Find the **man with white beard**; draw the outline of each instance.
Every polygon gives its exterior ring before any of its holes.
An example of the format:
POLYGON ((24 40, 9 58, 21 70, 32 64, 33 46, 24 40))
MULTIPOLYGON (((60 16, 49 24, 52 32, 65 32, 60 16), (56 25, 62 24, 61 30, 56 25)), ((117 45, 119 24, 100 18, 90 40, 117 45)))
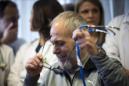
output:
MULTIPOLYGON (((90 34, 87 30, 83 30, 77 29, 80 25, 84 23, 84 20, 79 16, 73 12, 64 12, 59 15, 52 21, 51 26, 51 32, 50 30, 51 39, 50 39, 54 46, 54 51, 53 51, 57 56, 59 61, 55 64, 50 67, 47 68, 50 69, 43 78, 41 86, 90 86, 126 86, 129 84, 128 81, 129 80, 125 73, 124 69, 120 63, 117 60, 113 59, 107 57, 106 54, 102 48, 96 46, 97 40, 99 39, 98 36, 99 33, 94 33, 90 34), (80 62, 79 64, 77 59, 76 61, 76 52, 75 48, 76 44, 79 44, 80 48, 80 62), (96 72, 96 67, 97 69, 98 72, 96 72), (80 75, 79 73, 80 70, 80 75)), ((43 63, 43 56, 39 54, 34 57, 35 58, 29 60, 26 65, 26 69, 28 74, 25 80, 25 86, 37 86, 37 81, 40 75, 42 68, 46 67, 43 63)))

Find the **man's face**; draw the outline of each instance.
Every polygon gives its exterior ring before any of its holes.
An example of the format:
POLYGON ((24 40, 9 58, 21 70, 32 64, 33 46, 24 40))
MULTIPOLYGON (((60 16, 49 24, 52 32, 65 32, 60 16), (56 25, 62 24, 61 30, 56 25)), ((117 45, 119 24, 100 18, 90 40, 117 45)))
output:
POLYGON ((75 63, 76 65, 76 59, 75 57, 74 44, 75 46, 74 41, 71 36, 67 34, 69 30, 63 27, 63 23, 59 22, 61 23, 56 23, 52 25, 50 33, 51 37, 51 42, 53 43, 54 47, 54 52, 57 56, 59 60, 60 64, 61 62, 61 67, 65 68, 66 69, 70 69, 75 63))
POLYGON ((0 17, 0 31, 4 37, 3 38, 3 42, 8 44, 9 41, 10 43, 16 40, 17 36, 18 28, 18 13, 16 8, 9 6, 7 6, 4 11, 4 15, 1 19, 0 17))

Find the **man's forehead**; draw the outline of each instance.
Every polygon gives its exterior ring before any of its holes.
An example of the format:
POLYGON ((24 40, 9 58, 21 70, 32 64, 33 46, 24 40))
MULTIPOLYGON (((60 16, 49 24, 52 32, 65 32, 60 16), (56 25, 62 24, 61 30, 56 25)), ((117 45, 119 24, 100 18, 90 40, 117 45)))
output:
POLYGON ((52 25, 50 34, 53 35, 62 35, 67 32, 62 23, 56 23, 52 25))
POLYGON ((53 25, 52 24, 50 35, 51 35, 51 39, 54 40, 59 40, 64 39, 68 37, 67 32, 68 34, 68 30, 65 28, 64 27, 61 23, 57 23, 53 25))
POLYGON ((53 33, 51 36, 50 41, 53 42, 57 42, 62 41, 67 38, 62 35, 57 33, 53 33))

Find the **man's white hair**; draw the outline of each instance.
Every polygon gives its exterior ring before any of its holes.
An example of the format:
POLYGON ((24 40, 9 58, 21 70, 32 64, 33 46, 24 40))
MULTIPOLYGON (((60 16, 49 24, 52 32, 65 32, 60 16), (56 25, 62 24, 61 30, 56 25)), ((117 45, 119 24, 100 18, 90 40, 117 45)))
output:
POLYGON ((71 35, 73 31, 78 28, 81 24, 85 23, 85 20, 84 20, 77 14, 71 11, 66 11, 61 13, 56 17, 55 17, 51 23, 51 25, 55 25, 53 24, 61 22, 63 23, 64 28, 68 29, 70 32, 71 35))

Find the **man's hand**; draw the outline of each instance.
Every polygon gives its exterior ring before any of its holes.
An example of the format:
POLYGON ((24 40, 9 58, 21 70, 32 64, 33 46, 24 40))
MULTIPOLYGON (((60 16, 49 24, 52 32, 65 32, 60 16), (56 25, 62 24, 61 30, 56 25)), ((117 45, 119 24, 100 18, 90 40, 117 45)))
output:
POLYGON ((96 37, 90 36, 92 35, 88 32, 89 31, 83 30, 78 29, 74 31, 73 34, 73 38, 76 42, 77 43, 78 43, 81 49, 86 49, 90 55, 96 55, 98 53, 96 45, 97 39, 96 37))
POLYGON ((40 74, 41 71, 43 66, 43 60, 41 59, 43 59, 41 54, 37 54, 34 58, 29 59, 26 65, 26 69, 28 74, 32 76, 34 76, 40 74))

